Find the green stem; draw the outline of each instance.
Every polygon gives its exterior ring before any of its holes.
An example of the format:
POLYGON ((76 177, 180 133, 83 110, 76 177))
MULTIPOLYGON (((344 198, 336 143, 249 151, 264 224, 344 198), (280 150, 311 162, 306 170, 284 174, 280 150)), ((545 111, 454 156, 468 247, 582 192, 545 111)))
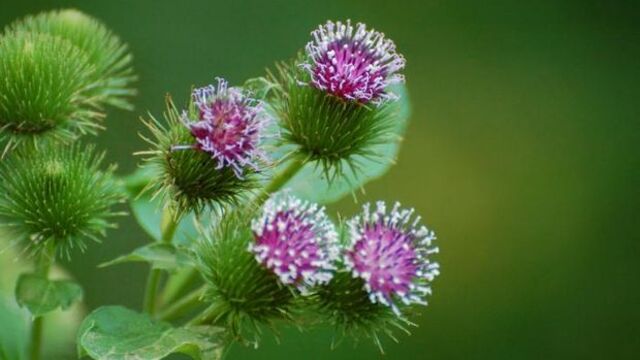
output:
MULTIPOLYGON (((30 349, 30 360, 39 360, 41 355, 44 320, 43 316, 38 316, 33 321, 31 330, 30 349)), ((35 273, 47 279, 51 267, 55 258, 55 242, 51 242, 42 252, 36 262, 35 267, 35 273)))
POLYGON ((278 191, 290 180, 298 173, 306 163, 306 159, 300 156, 294 156, 290 161, 286 168, 283 169, 280 173, 275 176, 272 180, 264 189, 262 193, 258 196, 257 203, 261 204, 268 199, 270 195, 278 191))
POLYGON ((161 312, 158 316, 159 319, 167 321, 176 319, 194 309, 198 307, 201 303, 201 298, 205 291, 205 286, 202 286, 171 305, 161 312))
MULTIPOLYGON (((143 305, 143 311, 151 315, 155 312, 158 288, 162 272, 160 269, 151 269, 147 281, 143 305)), ((172 240, 180 220, 178 215, 175 215, 171 210, 170 206, 166 205, 163 212, 161 222, 161 243, 171 243, 172 240)))
POLYGON ((170 276, 162 292, 160 299, 165 304, 169 304, 179 296, 183 294, 187 288, 193 281, 197 279, 199 275, 198 271, 194 268, 189 268, 187 269, 183 269, 179 271, 174 275, 170 276))
POLYGON ((216 304, 214 303, 202 312, 197 315, 189 321, 186 325, 189 326, 194 326, 206 324, 210 324, 211 323, 218 318, 218 317, 222 312, 225 307, 220 304, 216 304))

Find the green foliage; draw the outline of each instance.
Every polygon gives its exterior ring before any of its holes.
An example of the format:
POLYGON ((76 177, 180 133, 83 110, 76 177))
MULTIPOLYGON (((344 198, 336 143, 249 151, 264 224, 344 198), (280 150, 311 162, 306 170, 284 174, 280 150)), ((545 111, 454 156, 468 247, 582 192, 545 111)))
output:
POLYGON ((147 315, 138 313, 119 306, 108 306, 99 308, 86 317, 79 329, 77 339, 78 352, 79 358, 86 355, 96 360, 116 360, 125 359, 156 360, 163 359, 172 353, 181 353, 189 355, 196 360, 220 359, 220 349, 218 339, 221 329, 207 326, 176 328, 167 323, 154 320, 147 315))
POLYGON ((54 241, 58 253, 69 257, 72 249, 85 250, 87 240, 99 241, 108 227, 112 227, 111 218, 120 214, 110 209, 116 203, 124 200, 119 187, 112 177, 114 167, 110 167, 104 172, 99 169, 104 154, 96 154, 93 147, 76 144, 65 146, 47 143, 35 147, 23 148, 13 153, 0 164, 0 224, 14 239, 26 241, 26 246, 38 252, 54 241))
POLYGON ((132 109, 132 105, 127 98, 136 93, 129 85, 136 79, 131 66, 132 57, 126 45, 111 31, 99 21, 75 9, 65 9, 47 12, 25 18, 15 22, 8 27, 11 31, 18 31, 43 33, 62 38, 69 41, 84 53, 93 68, 91 79, 94 84, 88 93, 99 103, 104 103, 126 109, 132 109))
POLYGON ((359 171, 357 157, 383 161, 382 155, 373 150, 375 146, 395 141, 394 130, 394 109, 388 104, 377 107, 371 107, 352 101, 347 101, 325 93, 307 84, 309 75, 298 66, 300 59, 291 62, 278 64, 276 75, 270 75, 270 79, 275 85, 271 102, 280 123, 283 141, 297 146, 299 151, 312 161, 316 161, 320 164, 324 174, 329 180, 342 176, 348 170, 355 172, 359 171))
POLYGON ((365 289, 363 279, 355 278, 348 272, 337 272, 333 279, 327 284, 320 287, 314 295, 311 301, 315 304, 324 321, 328 320, 334 326, 338 329, 339 333, 357 339, 363 337, 372 338, 382 352, 382 345, 379 334, 385 334, 395 340, 392 330, 397 329, 408 332, 404 327, 411 324, 394 314, 388 306, 371 302, 368 293, 365 289))
POLYGON ((66 309, 70 307, 73 303, 82 299, 83 291, 81 287, 74 282, 67 280, 50 280, 45 277, 34 274, 24 274, 19 277, 16 288, 16 299, 19 305, 27 308, 33 317, 41 316, 59 308, 66 309))
POLYGON ((45 34, 36 34, 21 32, 10 32, 0 38, 0 145, 5 145, 5 152, 24 140, 32 140, 45 137, 66 140, 73 138, 78 134, 93 133, 100 127, 96 120, 101 116, 92 110, 93 100, 88 97, 88 91, 92 85, 91 73, 92 69, 87 58, 81 51, 66 40, 45 34))
POLYGON ((98 266, 105 267, 130 262, 145 262, 150 263, 153 269, 159 269, 172 271, 181 268, 195 266, 191 256, 186 249, 177 247, 173 244, 159 243, 154 243, 137 248, 128 254, 119 257, 98 266))
POLYGON ((210 228, 198 245, 197 253, 199 260, 199 268, 208 286, 206 299, 216 307, 216 319, 219 324, 226 324, 233 335, 242 336, 243 330, 248 328, 258 342, 259 324, 272 325, 274 320, 283 319, 290 319, 294 297, 292 290, 281 285, 277 277, 271 272, 258 264, 253 255, 248 250, 248 245, 254 239, 249 224, 250 216, 232 213, 226 216, 218 226, 210 228))
POLYGON ((25 312, 19 309, 11 299, 11 301, 0 294, 0 324, 3 324, 0 327, 0 360, 22 360, 27 358, 25 353, 27 340, 26 334, 28 330, 28 322, 24 315, 25 312))
POLYGON ((194 140, 189 130, 181 121, 179 112, 171 100, 167 97, 167 108, 165 114, 166 124, 162 124, 152 116, 145 123, 153 138, 144 138, 152 146, 152 150, 140 153, 150 156, 146 160, 149 168, 156 180, 150 183, 156 194, 160 193, 173 202, 179 215, 192 211, 199 213, 206 208, 218 209, 222 206, 229 204, 237 204, 242 200, 249 190, 256 188, 258 184, 255 174, 247 172, 242 179, 237 177, 229 166, 217 170, 217 162, 207 153, 193 149, 175 149, 174 147, 182 145, 192 145, 194 140))

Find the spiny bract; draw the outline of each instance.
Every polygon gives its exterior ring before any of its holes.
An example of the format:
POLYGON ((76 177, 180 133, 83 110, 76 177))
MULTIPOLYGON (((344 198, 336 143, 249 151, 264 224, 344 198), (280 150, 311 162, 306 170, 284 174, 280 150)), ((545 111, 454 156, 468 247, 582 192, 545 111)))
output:
POLYGON ((5 151, 26 140, 33 140, 48 137, 60 140, 73 138, 79 134, 95 132, 99 125, 95 120, 101 116, 92 110, 94 104, 87 97, 87 92, 92 87, 91 67, 85 55, 68 41, 45 34, 18 32, 10 32, 0 38, 0 144, 5 145, 5 151))
POLYGON ((111 218, 121 213, 112 211, 112 206, 125 199, 112 175, 114 167, 109 167, 105 172, 99 169, 104 154, 96 154, 93 146, 84 146, 78 143, 72 145, 64 146, 47 143, 32 147, 24 147, 14 152, 0 163, 0 225, 17 240, 24 241, 26 248, 37 252, 51 242, 55 242, 58 254, 69 256, 71 251, 75 249, 85 250, 87 241, 99 241, 105 235, 106 229, 113 226, 111 218))
POLYGON ((254 242, 254 236, 251 230, 249 220, 251 216, 246 214, 228 213, 217 226, 209 229, 199 243, 196 254, 199 260, 199 268, 208 286, 206 298, 218 307, 216 312, 218 320, 227 325, 236 336, 242 336, 243 329, 249 329, 258 341, 259 325, 272 326, 273 321, 281 319, 291 319, 294 296, 293 290, 281 284, 278 277, 273 272, 259 264, 248 249, 250 243, 254 242))
POLYGON ((90 93, 98 105, 103 103, 130 110, 132 106, 128 99, 136 92, 129 85, 136 79, 131 65, 132 57, 127 46, 110 30, 100 21, 75 9, 65 9, 52 11, 32 16, 28 16, 11 24, 8 29, 18 31, 44 33, 65 39, 81 50, 86 56, 93 69, 91 77, 94 83, 90 93))

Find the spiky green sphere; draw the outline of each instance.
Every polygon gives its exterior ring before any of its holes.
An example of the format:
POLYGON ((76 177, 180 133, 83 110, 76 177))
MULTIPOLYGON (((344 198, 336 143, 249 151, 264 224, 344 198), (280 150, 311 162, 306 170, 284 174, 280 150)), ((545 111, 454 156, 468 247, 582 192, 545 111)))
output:
POLYGON ((0 163, 0 225, 15 239, 25 242, 25 247, 36 252, 54 242, 58 254, 69 256, 72 249, 84 250, 88 241, 99 241, 105 234, 106 229, 113 226, 110 220, 119 213, 112 211, 112 206, 124 200, 121 190, 112 177, 113 167, 101 172, 100 167, 104 154, 95 154, 94 146, 86 146, 79 144, 64 146, 47 143, 32 147, 23 147, 14 152, 0 163))
MULTIPOLYGON (((140 154, 149 156, 146 160, 149 167, 156 175, 157 181, 152 184, 156 192, 163 194, 172 202, 178 212, 182 213, 191 211, 200 212, 206 207, 218 209, 225 205, 238 203, 248 191, 254 189, 259 185, 253 172, 249 170, 243 177, 238 177, 230 167, 219 167, 219 162, 206 152, 192 148, 195 141, 188 127, 181 120, 181 115, 171 100, 167 97, 167 107, 164 115, 166 122, 163 124, 152 116, 145 123, 151 134, 150 137, 142 136, 153 148, 140 154)), ((191 104, 191 111, 196 111, 191 104)))
POLYGON ((271 75, 271 80, 278 84, 272 104, 278 116, 284 141, 297 146, 302 153, 311 161, 318 161, 327 173, 342 174, 345 165, 356 165, 357 156, 372 158, 376 158, 377 154, 372 149, 376 145, 394 140, 393 125, 393 110, 387 103, 376 106, 363 104, 355 101, 349 101, 322 91, 308 84, 311 76, 297 65, 302 59, 288 64, 278 64, 277 75, 271 75))
POLYGON ((97 114, 91 110, 86 94, 91 85, 91 67, 85 55, 68 41, 45 34, 18 32, 10 32, 0 38, 0 144, 4 145, 6 150, 23 141, 46 137, 69 139, 78 134, 94 132, 99 125, 95 121, 97 114))
POLYGON ((318 288, 311 300, 317 308, 320 315, 337 329, 340 335, 349 336, 356 339, 363 337, 369 337, 382 350, 380 335, 387 335, 394 339, 393 330, 401 330, 407 332, 405 327, 410 324, 406 319, 397 316, 389 307, 382 304, 371 302, 369 294, 365 289, 363 280, 352 276, 349 272, 343 271, 336 273, 329 283, 318 288))
POLYGON ((244 333, 251 333, 257 336, 257 329, 260 324, 270 325, 275 320, 291 318, 291 310, 294 299, 293 290, 282 285, 275 274, 259 264, 252 253, 248 249, 249 245, 254 239, 250 226, 250 216, 238 214, 227 214, 217 226, 211 228, 200 242, 197 251, 199 259, 199 268, 208 286, 206 297, 209 302, 217 306, 217 320, 229 327, 236 336, 240 336, 244 333))
POLYGON ((11 24, 8 28, 14 31, 44 33, 65 39, 80 49, 87 57, 94 70, 91 79, 96 83, 89 93, 98 103, 104 103, 126 109, 133 108, 128 98, 136 92, 129 87, 136 78, 131 65, 132 59, 127 46, 110 30, 100 21, 75 9, 66 9, 47 12, 32 16, 28 16, 11 24))

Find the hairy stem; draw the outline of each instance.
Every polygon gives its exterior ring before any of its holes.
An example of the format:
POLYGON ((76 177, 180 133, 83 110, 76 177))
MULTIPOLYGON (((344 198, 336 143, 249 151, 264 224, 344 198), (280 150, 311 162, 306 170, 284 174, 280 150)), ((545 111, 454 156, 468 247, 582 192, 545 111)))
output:
MULTIPOLYGON (((40 358, 42 346, 42 337, 44 322, 43 316, 38 316, 33 321, 31 330, 30 351, 30 360, 39 360, 40 358)), ((50 244, 44 248, 42 252, 36 261, 35 268, 35 273, 45 278, 47 278, 51 267, 55 258, 55 243, 50 241, 50 244)))
POLYGON ((165 321, 174 320, 180 317, 193 310, 202 304, 201 299, 205 291, 205 286, 203 286, 193 291, 181 299, 177 301, 158 314, 158 318, 165 321))
MULTIPOLYGON (((155 311, 158 288, 162 272, 160 269, 151 269, 147 281, 143 305, 144 312, 152 315, 155 311)), ((180 220, 178 216, 173 213, 169 205, 166 205, 163 211, 161 223, 161 243, 171 243, 180 220)))

